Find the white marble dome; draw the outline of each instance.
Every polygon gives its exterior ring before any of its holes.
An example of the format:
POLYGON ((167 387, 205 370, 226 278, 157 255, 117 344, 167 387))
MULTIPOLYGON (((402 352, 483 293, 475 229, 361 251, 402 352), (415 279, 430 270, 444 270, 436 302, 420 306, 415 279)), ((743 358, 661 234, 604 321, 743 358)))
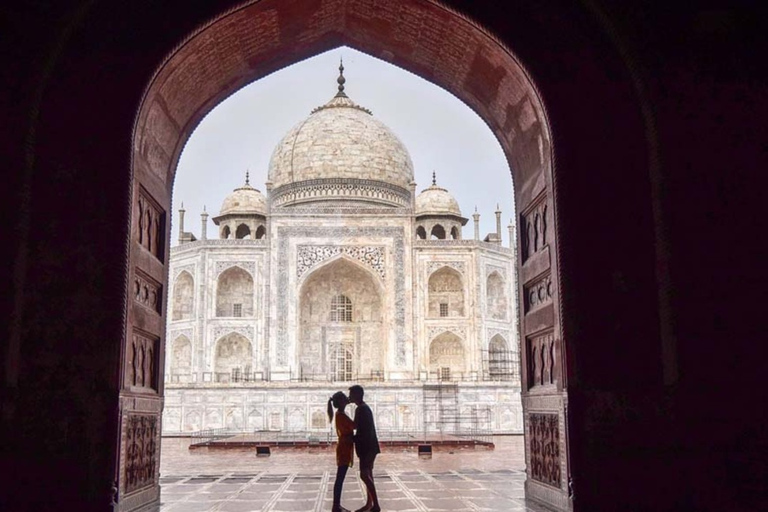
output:
POLYGON ((455 198, 444 188, 437 186, 434 181, 432 185, 421 192, 415 199, 415 216, 432 215, 449 215, 461 217, 461 213, 459 205, 455 198))
POLYGON ((407 190, 413 179, 413 165, 407 149, 394 133, 384 124, 375 118, 368 110, 357 105, 341 91, 331 101, 313 111, 310 116, 290 130, 277 146, 272 155, 269 168, 269 180, 274 188, 310 180, 347 179, 372 180, 397 186, 407 190))
POLYGON ((252 187, 246 178, 246 183, 242 186, 237 188, 224 199, 220 211, 219 216, 230 215, 251 215, 255 214, 260 215, 266 215, 267 211, 267 203, 266 198, 259 190, 252 187))

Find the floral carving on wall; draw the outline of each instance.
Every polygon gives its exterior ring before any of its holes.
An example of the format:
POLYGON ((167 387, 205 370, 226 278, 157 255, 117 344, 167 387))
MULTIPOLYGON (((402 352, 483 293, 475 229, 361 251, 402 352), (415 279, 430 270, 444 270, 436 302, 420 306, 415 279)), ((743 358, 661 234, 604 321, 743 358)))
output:
POLYGON ((386 249, 382 246, 345 246, 323 245, 299 245, 297 248, 297 277, 300 277, 315 266, 329 259, 339 255, 345 255, 361 263, 370 268, 383 279, 386 277, 386 249))
POLYGON ((559 424, 558 414, 537 414, 531 413, 529 417, 528 425, 530 445, 530 473, 532 478, 542 483, 561 488, 561 470, 559 424))
POLYGON ((125 494, 154 485, 157 462, 157 433, 158 417, 153 415, 130 414, 127 418, 125 430, 126 440, 125 465, 125 494))

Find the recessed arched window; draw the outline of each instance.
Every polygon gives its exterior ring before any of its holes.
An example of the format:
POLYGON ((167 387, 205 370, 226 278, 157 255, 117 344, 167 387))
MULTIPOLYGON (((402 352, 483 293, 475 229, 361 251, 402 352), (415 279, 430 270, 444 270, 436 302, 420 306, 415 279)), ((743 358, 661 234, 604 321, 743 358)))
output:
POLYGON ((250 273, 237 266, 233 266, 221 273, 217 281, 216 306, 216 316, 221 317, 249 317, 253 315, 254 281, 250 273))
POLYGON ((339 347, 331 353, 330 369, 332 381, 353 381, 353 352, 347 348, 339 347))
POLYGON ((416 237, 423 240, 427 238, 426 229, 422 226, 418 226, 416 230, 416 237))
POLYGON ((220 234, 220 238, 223 239, 229 239, 231 235, 231 231, 229 226, 225 225, 221 230, 220 234))
POLYGON ((515 370, 512 354, 509 349, 506 341, 501 335, 497 334, 490 339, 488 351, 488 364, 489 376, 491 380, 503 381, 512 380, 515 370))
POLYGON ((266 230, 264 225, 259 225, 255 233, 255 237, 256 239, 260 239, 264 238, 266 234, 266 230))
POLYGON ((331 301, 330 316, 329 320, 333 322, 352 322, 352 302, 346 295, 335 295, 331 301))
POLYGON ((439 224, 437 224, 432 228, 431 233, 431 238, 434 239, 439 239, 441 240, 446 239, 446 232, 443 226, 439 224))
POLYGON ((173 297, 171 319, 174 321, 188 319, 192 318, 194 295, 194 281, 190 273, 182 271, 177 278, 173 288, 173 297))
POLYGON ((455 227, 452 227, 450 232, 451 234, 451 239, 457 240, 460 239, 460 232, 458 227, 457 226, 453 226, 455 227))
POLYGON ((506 297, 504 280, 499 272, 493 271, 488 277, 486 283, 486 300, 489 316, 494 319, 503 319, 507 318, 507 312, 508 306, 506 297))
POLYGON ((457 271, 449 267, 442 267, 430 276, 428 282, 428 316, 433 318, 436 317, 445 317, 464 316, 464 287, 461 274, 457 271))
POLYGON ((245 224, 241 224, 237 227, 236 234, 236 238, 239 239, 245 239, 249 237, 250 237, 251 232, 249 227, 245 224))

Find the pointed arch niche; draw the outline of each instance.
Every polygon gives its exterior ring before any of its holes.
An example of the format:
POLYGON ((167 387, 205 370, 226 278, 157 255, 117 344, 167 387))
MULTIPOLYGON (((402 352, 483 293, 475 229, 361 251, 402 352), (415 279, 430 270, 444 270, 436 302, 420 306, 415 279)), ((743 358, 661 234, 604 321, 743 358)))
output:
POLYGON ((192 318, 194 302, 194 280, 191 274, 186 271, 182 271, 176 279, 173 288, 173 297, 171 319, 173 321, 184 320, 192 318))
POLYGON ((462 275, 454 269, 449 267, 442 267, 430 275, 428 282, 428 316, 432 318, 447 317, 461 317, 465 316, 465 307, 464 284, 462 275))
POLYGON ((232 266, 221 273, 217 279, 216 296, 216 317, 249 317, 253 316, 254 304, 254 280, 251 274, 239 266, 232 266))
MULTIPOLYGON (((508 46, 482 26, 436 0, 395 0, 375 4, 350 0, 331 2, 280 2, 266 0, 242 3, 203 25, 174 48, 152 76, 138 110, 131 145, 131 233, 142 233, 138 205, 150 198, 160 214, 168 213, 177 160, 191 131, 212 108, 246 84, 310 56, 343 45, 368 53, 416 74, 454 94, 482 117, 496 136, 507 157, 513 177, 519 229, 539 229, 538 243, 521 246, 519 296, 523 296, 531 279, 548 270, 552 277, 553 297, 545 313, 537 313, 547 324, 530 324, 537 329, 550 328, 557 346, 556 385, 534 395, 523 389, 527 407, 537 410, 535 419, 526 418, 527 442, 542 443, 541 429, 533 428, 545 420, 552 428, 558 455, 548 458, 537 452, 526 450, 526 467, 559 468, 545 476, 529 471, 526 486, 527 495, 562 510, 571 508, 568 486, 570 471, 565 431, 571 420, 565 417, 567 374, 561 370, 568 351, 563 339, 560 313, 558 224, 552 135, 543 101, 529 73, 508 46), (392 20, 419 20, 407 24, 392 20), (225 47, 227 58, 220 58, 225 47)), ((145 262, 139 239, 130 253, 129 272, 135 273, 145 262)), ((521 333, 523 362, 529 346, 533 347, 535 331, 521 333)), ((322 321, 302 303, 300 317, 308 319, 307 329, 314 329, 313 321, 322 321)), ((152 278, 166 283, 163 254, 154 256, 160 262, 152 278)), ((119 482, 119 499, 130 494, 122 475, 119 482)), ((128 309, 127 330, 140 325, 128 309)), ((120 412, 124 417, 132 413, 130 399, 120 412)), ((150 484, 157 489, 157 477, 150 484)), ((147 500, 158 500, 154 493, 147 500)), ((162 402, 162 388, 157 401, 162 402)), ((121 431, 121 439, 129 438, 121 431)))
POLYGON ((251 342, 244 336, 238 333, 233 332, 224 336, 216 342, 214 354, 214 372, 219 380, 237 380, 239 376, 251 371, 253 359, 253 350, 251 342))
POLYGON ((356 376, 383 370, 386 358, 383 302, 381 285, 371 272, 345 257, 338 257, 316 269, 306 277, 299 289, 299 340, 297 350, 298 363, 303 375, 311 374, 308 378, 330 378, 334 380, 347 381, 356 376))

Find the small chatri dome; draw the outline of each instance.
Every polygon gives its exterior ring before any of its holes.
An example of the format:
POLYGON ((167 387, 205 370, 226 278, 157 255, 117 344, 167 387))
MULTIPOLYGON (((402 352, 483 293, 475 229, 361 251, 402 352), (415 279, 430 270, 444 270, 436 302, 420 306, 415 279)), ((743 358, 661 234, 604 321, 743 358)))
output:
POLYGON ((433 172, 433 178, 432 185, 421 192, 415 199, 415 216, 422 216, 428 215, 433 216, 452 216, 461 217, 461 211, 458 203, 454 197, 449 193, 447 189, 437 186, 435 175, 433 172))
POLYGON ((249 182, 249 176, 247 172, 245 184, 237 188, 224 199, 219 213, 219 217, 227 215, 267 215, 267 201, 265 196, 257 189, 251 186, 249 182))

